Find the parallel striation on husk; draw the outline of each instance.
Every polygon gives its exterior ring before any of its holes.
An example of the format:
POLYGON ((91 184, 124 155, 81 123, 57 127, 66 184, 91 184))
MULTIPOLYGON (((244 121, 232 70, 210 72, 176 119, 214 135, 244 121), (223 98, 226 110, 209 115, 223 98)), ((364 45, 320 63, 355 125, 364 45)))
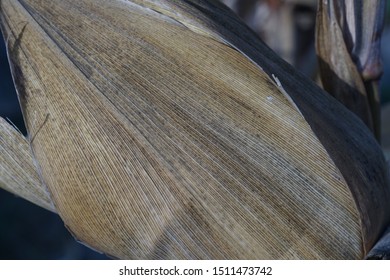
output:
POLYGON ((48 210, 55 212, 55 210, 50 198, 48 191, 43 185, 39 177, 34 161, 29 143, 26 138, 9 123, 4 119, 0 117, 0 187, 48 210))
POLYGON ((389 206, 385 203, 390 194, 383 154, 368 130, 356 117, 274 54, 225 7, 213 1, 114 1, 93 0, 72 1, 1 0, 1 26, 6 39, 15 82, 29 135, 30 143, 42 177, 57 211, 69 229, 81 241, 98 250, 117 258, 178 259, 229 259, 363 258, 382 232, 389 219, 389 206))

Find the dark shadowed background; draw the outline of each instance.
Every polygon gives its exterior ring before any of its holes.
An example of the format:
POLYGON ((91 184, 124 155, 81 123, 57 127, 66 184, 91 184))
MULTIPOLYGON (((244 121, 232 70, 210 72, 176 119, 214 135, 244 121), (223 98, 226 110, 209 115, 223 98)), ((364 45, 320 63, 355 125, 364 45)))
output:
MULTIPOLYGON (((0 259, 104 259, 108 257, 95 252, 76 242, 64 226, 60 218, 54 214, 0 189, 0 259)), ((274 48, 279 54, 306 74, 315 78, 316 64, 313 43, 315 7, 302 5, 297 7, 292 7, 290 13, 284 11, 276 17, 271 15, 268 9, 257 9, 247 10, 241 9, 242 14, 253 29, 260 25, 264 28, 258 32, 270 46, 274 48), (293 16, 294 25, 279 24, 285 20, 291 20, 293 16), (288 41, 292 33, 295 43, 288 41), (281 38, 272 37, 268 34, 278 34, 281 38)), ((5 47, 1 35, 0 40, 0 116, 10 120, 25 133, 25 129, 16 94, 9 69, 5 47)), ((390 19, 390 4, 387 8, 387 25, 383 34, 382 49, 384 61, 384 74, 381 85, 383 136, 382 143, 386 157, 390 160, 390 19)), ((228 4, 235 6, 240 1, 230 0, 224 0, 228 4)), ((257 2, 253 0, 246 0, 240 3, 257 2)), ((280 1, 257 1, 258 7, 260 2, 278 2, 280 1)))

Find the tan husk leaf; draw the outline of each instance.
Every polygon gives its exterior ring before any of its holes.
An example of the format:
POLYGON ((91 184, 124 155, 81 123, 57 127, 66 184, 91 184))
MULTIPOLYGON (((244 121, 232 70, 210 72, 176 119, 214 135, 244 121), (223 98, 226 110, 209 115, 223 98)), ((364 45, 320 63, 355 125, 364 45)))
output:
POLYGON ((280 59, 267 47, 225 7, 214 1, 111 1, 95 0, 69 1, 1 0, 1 26, 7 42, 12 69, 32 147, 44 182, 49 190, 57 211, 67 226, 79 240, 98 250, 118 258, 174 259, 179 258, 225 259, 286 258, 363 258, 378 238, 389 221, 389 185, 383 154, 367 128, 349 111, 280 59))
POLYGON ((55 211, 48 192, 43 185, 39 178, 28 141, 23 135, 2 118, 0 118, 0 187, 17 195, 29 201, 53 212, 55 211))

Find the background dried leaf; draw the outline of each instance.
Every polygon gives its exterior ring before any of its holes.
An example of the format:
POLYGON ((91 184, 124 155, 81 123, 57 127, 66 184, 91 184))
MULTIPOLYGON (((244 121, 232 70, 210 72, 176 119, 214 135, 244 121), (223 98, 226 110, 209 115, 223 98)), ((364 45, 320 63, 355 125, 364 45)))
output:
POLYGON ((380 141, 380 98, 377 84, 382 72, 382 64, 380 56, 380 40, 384 24, 385 0, 369 1, 356 0, 343 2, 337 1, 319 1, 316 36, 316 47, 319 60, 320 72, 324 88, 332 95, 363 120, 380 141))

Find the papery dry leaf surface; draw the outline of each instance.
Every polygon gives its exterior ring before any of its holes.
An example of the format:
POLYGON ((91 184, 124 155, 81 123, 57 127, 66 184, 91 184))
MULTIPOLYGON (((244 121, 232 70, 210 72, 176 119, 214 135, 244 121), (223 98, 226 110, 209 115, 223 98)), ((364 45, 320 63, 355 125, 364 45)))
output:
POLYGON ((59 214, 67 226, 79 240, 98 250, 117 258, 269 259, 362 258, 378 238, 389 220, 389 187, 383 154, 370 133, 359 120, 334 100, 276 56, 225 7, 215 1, 104 1, 100 0, 64 1, 1 0, 1 26, 6 39, 15 82, 29 134, 29 139, 42 179, 59 214))

